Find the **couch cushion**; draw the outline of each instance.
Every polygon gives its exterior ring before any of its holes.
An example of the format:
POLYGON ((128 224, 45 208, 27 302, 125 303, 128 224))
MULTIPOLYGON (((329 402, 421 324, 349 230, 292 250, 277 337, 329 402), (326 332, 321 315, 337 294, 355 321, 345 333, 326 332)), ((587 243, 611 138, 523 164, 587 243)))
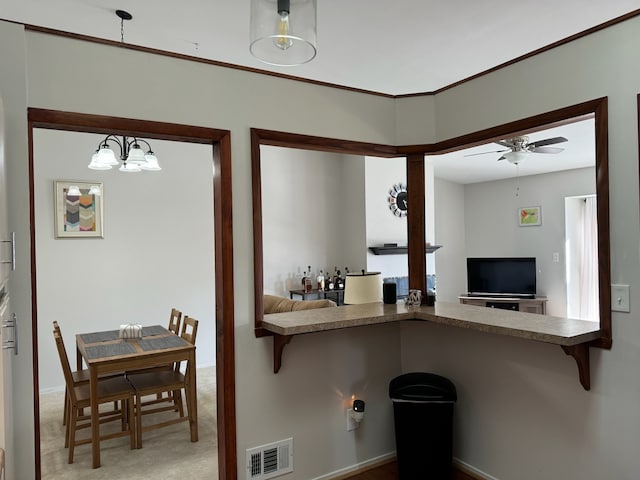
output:
POLYGON ((264 301, 263 305, 265 314, 289 312, 294 311, 331 307, 335 307, 336 303, 333 301, 328 299, 312 300, 302 301, 304 300, 293 300, 278 296, 272 295, 264 295, 264 301))

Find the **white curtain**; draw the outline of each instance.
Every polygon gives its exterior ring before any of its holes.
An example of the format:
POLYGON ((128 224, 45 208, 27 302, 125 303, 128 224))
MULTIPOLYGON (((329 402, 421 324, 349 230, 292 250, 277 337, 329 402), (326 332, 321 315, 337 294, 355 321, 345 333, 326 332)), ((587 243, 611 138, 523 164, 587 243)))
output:
POLYGON ((580 265, 579 306, 578 318, 585 320, 599 321, 599 296, 598 273, 598 247, 597 224, 597 209, 596 196, 585 198, 581 218, 581 226, 580 265))

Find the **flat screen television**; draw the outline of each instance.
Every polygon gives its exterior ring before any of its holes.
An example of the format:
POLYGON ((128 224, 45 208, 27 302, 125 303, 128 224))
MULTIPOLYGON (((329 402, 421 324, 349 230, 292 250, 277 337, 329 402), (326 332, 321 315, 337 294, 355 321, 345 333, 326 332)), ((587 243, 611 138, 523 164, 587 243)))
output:
POLYGON ((536 257, 515 257, 511 258, 501 257, 499 258, 467 258, 467 273, 468 295, 473 296, 505 297, 534 298, 536 294, 536 257))

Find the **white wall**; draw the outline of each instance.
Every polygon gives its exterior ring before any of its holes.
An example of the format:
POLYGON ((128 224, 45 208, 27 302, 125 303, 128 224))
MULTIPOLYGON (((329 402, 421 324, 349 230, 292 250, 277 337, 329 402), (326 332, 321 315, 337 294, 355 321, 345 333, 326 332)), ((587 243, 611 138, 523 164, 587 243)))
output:
POLYGON ((75 357, 75 334, 116 329, 123 323, 167 326, 170 310, 174 307, 199 320, 197 347, 197 365, 215 365, 215 318, 213 236, 213 183, 212 146, 151 140, 152 147, 163 169, 159 172, 123 173, 116 170, 94 171, 87 168, 88 159, 104 136, 52 130, 36 129, 34 133, 34 171, 38 308, 40 391, 63 388, 64 382, 51 332, 53 319, 59 322, 72 365, 75 357), (54 180, 83 180, 103 183, 104 239, 54 238, 54 180))
MULTIPOLYGON (((388 202, 389 191, 396 183, 406 183, 406 160, 402 158, 388 158, 366 157, 366 203, 367 247, 376 246, 381 246, 386 243, 396 243, 400 246, 407 246, 407 217, 397 217, 390 211, 388 202)), ((381 271, 383 277, 399 277, 408 275, 407 255, 376 255, 367 250, 367 271, 381 271)))
POLYGON ((437 301, 458 302, 458 296, 466 290, 466 248, 464 231, 466 213, 464 199, 464 185, 451 182, 435 177, 434 187, 435 193, 435 244, 442 245, 433 256, 435 260, 437 301))
POLYGON ((262 203, 264 292, 289 297, 289 290, 300 289, 303 273, 311 266, 314 289, 319 270, 334 272, 336 267, 343 275, 345 266, 352 270, 362 268, 365 248, 364 209, 363 157, 358 157, 296 149, 267 146, 261 146, 262 203))

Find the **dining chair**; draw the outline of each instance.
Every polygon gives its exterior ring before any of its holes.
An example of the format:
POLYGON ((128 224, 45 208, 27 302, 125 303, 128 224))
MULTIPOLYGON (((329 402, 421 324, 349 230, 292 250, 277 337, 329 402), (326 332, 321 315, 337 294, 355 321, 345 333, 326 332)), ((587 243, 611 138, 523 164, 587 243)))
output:
MULTIPOLYGON (((89 371, 85 369, 73 370, 71 372, 73 383, 74 385, 89 384, 90 378, 89 371)), ((63 425, 66 425, 68 420, 69 404, 69 399, 68 390, 65 383, 65 386, 63 416, 63 425)), ((123 376, 124 372, 119 372, 99 375, 100 379, 119 377, 123 376)), ((57 321, 53 321, 54 332, 56 332, 63 339, 61 329, 57 321)), ((114 411, 118 410, 117 402, 114 402, 114 411)))
POLYGON ((176 309, 177 308, 172 308, 171 310, 169 323, 168 330, 177 335, 179 335, 180 329, 181 328, 182 312, 176 309))
MULTIPOLYGON (((91 427, 91 415, 85 417, 82 413, 85 408, 90 408, 90 389, 89 384, 74 384, 72 373, 62 337, 54 330, 53 332, 64 376, 69 399, 65 439, 65 447, 69 446, 68 464, 73 463, 75 446, 91 443, 91 438, 76 440, 76 434, 79 430, 91 427)), ((112 378, 100 379, 98 383, 98 396, 97 400, 99 404, 115 402, 121 402, 121 410, 114 412, 107 412, 98 419, 100 424, 120 419, 122 430, 100 436, 100 440, 106 440, 119 437, 129 436, 131 449, 135 449, 135 426, 133 421, 134 403, 134 396, 135 392, 127 380, 122 376, 112 378)))
MULTIPOLYGON (((130 374, 127 378, 135 390, 135 408, 136 416, 137 448, 142 448, 142 432, 153 430, 184 421, 188 421, 188 417, 185 418, 181 392, 186 389, 186 373, 181 372, 180 362, 177 362, 172 370, 138 373, 130 374), (178 417, 142 427, 142 416, 154 413, 158 413, 172 410, 178 412, 178 417), (144 402, 142 397, 153 395, 163 394, 167 393, 170 397, 163 397, 160 401, 156 399, 144 402), (168 406, 149 408, 144 408, 158 403, 167 401, 172 404, 168 406)), ((185 315, 180 333, 180 337, 195 346, 198 327, 198 320, 185 315)), ((191 368, 188 364, 186 368, 191 368)))

